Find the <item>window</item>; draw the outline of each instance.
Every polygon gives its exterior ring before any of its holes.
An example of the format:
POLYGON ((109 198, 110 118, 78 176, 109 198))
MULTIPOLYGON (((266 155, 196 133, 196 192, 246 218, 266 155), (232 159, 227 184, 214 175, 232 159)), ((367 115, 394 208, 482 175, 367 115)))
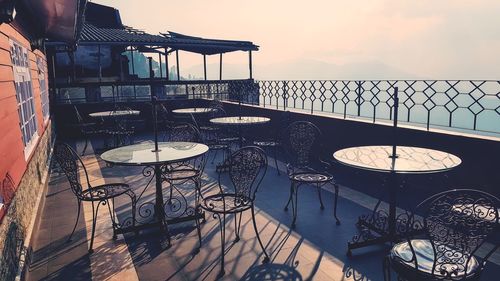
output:
POLYGON ((46 65, 43 59, 39 57, 37 57, 38 77, 40 89, 41 101, 42 114, 44 121, 48 120, 49 114, 49 99, 48 95, 47 82, 45 74, 46 65))
POLYGON ((13 66, 14 78, 20 126, 23 142, 25 146, 25 157, 27 158, 33 148, 37 138, 38 138, 37 129, 37 125, 33 97, 33 93, 29 65, 28 53, 27 49, 16 42, 10 39, 11 57, 13 66))

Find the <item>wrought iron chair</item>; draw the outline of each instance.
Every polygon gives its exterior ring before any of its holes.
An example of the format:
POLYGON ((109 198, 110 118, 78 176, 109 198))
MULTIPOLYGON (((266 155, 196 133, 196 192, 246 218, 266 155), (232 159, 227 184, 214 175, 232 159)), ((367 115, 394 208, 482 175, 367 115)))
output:
MULTIPOLYGON (((198 191, 201 187, 201 180, 206 162, 206 156, 204 154, 198 157, 184 161, 169 164, 162 167, 162 179, 170 184, 169 193, 169 197, 165 205, 171 207, 171 212, 165 212, 165 216, 176 216, 170 218, 174 218, 185 214, 177 209, 179 206, 174 203, 174 189, 179 196, 180 200, 185 204, 186 208, 185 212, 200 212, 199 195, 198 191), (195 186, 195 207, 192 209, 188 207, 188 203, 186 198, 178 188, 178 186, 191 181, 195 186)), ((199 131, 194 125, 187 123, 182 123, 173 127, 168 140, 172 142, 193 142, 197 143, 201 142, 201 136, 199 131)), ((199 220, 195 220, 199 239, 200 246, 201 248, 201 232, 199 220)))
POLYGON ((9 174, 7 173, 3 181, 2 182, 2 186, 0 190, 0 222, 1 222, 9 207, 13 199, 15 191, 15 185, 13 180, 9 174))
MULTIPOLYGON (((135 132, 135 127, 133 126, 129 116, 113 116, 107 119, 112 122, 106 126, 106 132, 112 139, 112 143, 113 143, 112 147, 117 147, 122 146, 128 144, 132 144, 133 141, 132 138, 135 132)), ((117 106, 113 111, 132 111, 132 109, 128 107, 124 106, 117 106)))
POLYGON ((85 155, 85 152, 87 148, 90 141, 90 138, 96 136, 100 135, 104 132, 101 127, 97 122, 89 122, 84 119, 76 106, 73 106, 77 120, 77 126, 81 134, 85 139, 85 144, 81 154, 81 156, 85 155))
POLYGON ((202 200, 202 208, 207 211, 213 213, 213 217, 218 219, 220 224, 221 238, 221 266, 219 276, 225 275, 224 267, 226 215, 234 214, 236 242, 240 239, 239 234, 241 223, 241 217, 243 212, 250 210, 252 215, 252 220, 257 239, 262 249, 265 256, 263 263, 269 262, 269 257, 260 238, 256 223, 254 202, 256 193, 266 173, 267 167, 267 158, 263 150, 257 147, 249 146, 240 149, 233 153, 228 160, 229 166, 229 171, 228 175, 234 188, 231 193, 224 191, 221 182, 221 175, 219 172, 218 186, 219 184, 219 193, 210 195, 205 197, 200 193, 202 200))
POLYGON ((272 152, 278 176, 280 175, 280 171, 277 158, 278 150, 282 150, 282 139, 281 141, 283 131, 282 128, 286 128, 289 124, 290 118, 289 111, 283 111, 279 119, 280 120, 273 119, 269 122, 264 131, 267 131, 266 136, 258 138, 253 140, 253 145, 260 147, 264 149, 272 152))
POLYGON ((74 227, 68 239, 70 242, 79 220, 81 206, 81 202, 92 202, 92 226, 91 239, 89 253, 93 253, 93 244, 98 212, 100 205, 107 205, 109 213, 111 218, 113 231, 113 239, 117 239, 117 230, 121 228, 130 226, 135 227, 136 197, 134 193, 126 183, 112 183, 95 186, 91 186, 87 171, 81 159, 71 147, 64 143, 57 143, 54 148, 54 156, 61 169, 65 174, 70 184, 71 189, 78 201, 78 208, 76 220, 74 227), (114 211, 114 198, 122 195, 126 195, 130 197, 132 205, 132 217, 124 220, 122 224, 118 223, 114 211), (111 209, 110 200, 113 205, 113 210, 111 209))
POLYGON ((384 259, 383 268, 385 280, 390 280, 391 268, 398 274, 398 280, 479 280, 487 259, 499 248, 498 244, 490 249, 484 249, 480 256, 476 255, 487 239, 499 234, 500 222, 499 214, 500 200, 496 197, 485 192, 467 189, 444 191, 430 197, 419 204, 403 226, 406 236, 403 242, 398 243, 393 246, 388 256, 384 259))
POLYGON ((324 209, 321 193, 322 186, 328 184, 332 184, 335 190, 334 209, 334 215, 337 226, 341 223, 337 215, 337 206, 339 187, 335 182, 332 175, 329 173, 330 165, 327 161, 322 160, 318 154, 324 152, 321 148, 321 131, 313 124, 306 121, 296 121, 288 126, 284 134, 283 143, 287 158, 287 171, 291 184, 289 199, 284 209, 286 212, 290 203, 292 204, 293 218, 291 227, 294 228, 296 223, 298 204, 298 193, 299 187, 306 184, 315 186, 316 187, 320 203, 320 209, 324 209))
POLYGON ((159 127, 159 128, 163 128, 164 130, 169 131, 174 127, 175 123, 172 119, 171 112, 170 114, 169 110, 161 103, 157 105, 157 123, 159 127))
MULTIPOLYGON (((205 130, 204 133, 200 133, 201 141, 209 147, 209 151, 213 153, 211 164, 213 164, 218 152, 222 150, 223 156, 223 163, 231 153, 230 144, 226 142, 221 134, 221 131, 217 129, 212 130, 205 130)), ((191 121, 194 126, 201 131, 201 127, 198 124, 198 122, 195 117, 191 114, 191 121)))

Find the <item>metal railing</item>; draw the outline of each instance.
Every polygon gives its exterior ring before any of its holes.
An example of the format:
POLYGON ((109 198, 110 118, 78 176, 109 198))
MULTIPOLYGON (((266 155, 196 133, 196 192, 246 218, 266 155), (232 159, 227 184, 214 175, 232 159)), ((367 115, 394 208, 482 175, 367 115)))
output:
POLYGON ((240 80, 188 80, 174 81, 142 79, 133 81, 119 82, 95 82, 60 84, 53 89, 55 104, 63 104, 113 102, 141 102, 150 101, 152 90, 160 100, 177 99, 199 99, 199 98, 237 101, 240 97, 245 96, 246 101, 258 104, 258 86, 252 79, 240 80))
POLYGON ((188 80, 174 81, 144 79, 124 82, 101 82, 59 85, 55 89, 55 104, 76 103, 111 102, 123 101, 128 102, 142 102, 151 100, 151 91, 154 91, 160 100, 177 99, 197 99, 201 98, 236 101, 284 110, 292 108, 303 110, 312 114, 316 112, 329 113, 345 118, 358 118, 375 122, 392 120, 394 104, 393 99, 394 88, 399 87, 399 113, 398 121, 427 128, 442 128, 450 130, 492 134, 497 137, 500 132, 500 81, 490 80, 286 80, 282 81, 268 80, 255 81, 251 79, 241 80, 188 80))
POLYGON ((351 117, 367 119, 376 122, 382 120, 391 120, 393 115, 393 94, 395 86, 399 88, 399 121, 424 126, 428 129, 432 127, 438 127, 461 131, 466 130, 496 134, 500 134, 500 81, 488 80, 361 80, 322 80, 270 81, 260 80, 259 85, 259 97, 260 105, 266 107, 272 107, 285 110, 289 108, 302 109, 311 113, 318 112, 323 112, 335 114, 344 118, 351 117))

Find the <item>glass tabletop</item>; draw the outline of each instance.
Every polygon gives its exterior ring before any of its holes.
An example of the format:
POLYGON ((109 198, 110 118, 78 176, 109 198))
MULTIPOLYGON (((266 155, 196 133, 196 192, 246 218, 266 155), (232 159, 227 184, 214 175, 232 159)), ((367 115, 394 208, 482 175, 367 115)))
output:
POLYGON ((198 114, 209 113, 215 110, 212 108, 198 107, 196 108, 186 108, 176 109, 172 111, 173 113, 180 114, 198 114))
POLYGON ((211 119, 210 122, 215 123, 213 124, 228 125, 249 125, 266 123, 270 121, 270 118, 265 117, 249 116, 235 116, 233 117, 223 117, 211 119))
POLYGON ((393 146, 361 146, 348 148, 337 151, 333 154, 333 158, 337 161, 345 165, 366 170, 381 172, 410 173, 431 173, 447 171, 461 164, 461 159, 455 155, 441 151, 431 149, 415 147, 401 146, 396 147, 396 157, 392 157, 393 146))
POLYGON ((208 146, 199 143, 185 142, 160 142, 158 146, 160 151, 158 152, 153 152, 154 147, 154 143, 150 142, 125 146, 117 148, 105 152, 100 156, 104 161, 118 165, 134 165, 138 166, 143 165, 149 165, 169 163, 186 160, 202 155, 208 151, 208 146))
POLYGON ((118 116, 135 115, 139 115, 140 113, 140 111, 134 110, 119 110, 115 111, 107 111, 90 113, 89 116, 94 117, 106 117, 111 116, 115 117, 118 116))

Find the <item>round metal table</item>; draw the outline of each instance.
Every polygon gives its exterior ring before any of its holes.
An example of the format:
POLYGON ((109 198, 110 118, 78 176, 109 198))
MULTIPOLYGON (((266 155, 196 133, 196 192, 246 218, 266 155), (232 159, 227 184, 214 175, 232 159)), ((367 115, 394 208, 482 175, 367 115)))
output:
POLYGON ((243 143, 242 132, 242 126, 258 125, 263 124, 270 122, 270 118, 265 117, 249 116, 234 116, 232 117, 222 117, 210 119, 210 122, 216 125, 223 126, 237 126, 238 128, 239 147, 242 147, 243 143))
POLYGON ((140 111, 134 110, 118 110, 116 111, 106 111, 90 113, 89 116, 92 117, 96 118, 113 117, 125 116, 134 115, 139 115, 140 113, 140 111))
POLYGON ((249 116, 235 116, 231 117, 224 117, 214 118, 210 120, 211 123, 219 125, 240 126, 250 125, 263 124, 269 122, 270 122, 270 118, 265 117, 249 116))
POLYGON ((172 112, 176 114, 204 114, 213 112, 216 109, 212 108, 198 107, 196 108, 182 108, 173 110, 172 112))
POLYGON ((396 157, 392 157, 393 146, 361 146, 348 148, 337 151, 333 154, 334 159, 342 164, 356 168, 378 172, 393 173, 402 173, 413 174, 430 173, 445 172, 461 164, 460 158, 452 154, 436 150, 424 148, 403 146, 396 146, 396 157))
MULTIPOLYGON (((155 195, 154 212, 150 216, 155 216, 160 225, 169 235, 167 225, 169 223, 174 223, 176 222, 167 221, 165 217, 163 208, 164 206, 162 188, 162 173, 161 169, 163 165, 182 161, 186 161, 200 156, 208 151, 208 146, 199 143, 185 142, 158 142, 158 151, 154 151, 155 147, 154 143, 149 142, 119 147, 105 152, 100 156, 104 161, 115 165, 130 166, 145 166, 142 174, 146 177, 155 177, 155 195)), ((180 221, 200 218, 196 212, 192 217, 186 218, 182 218, 180 221)), ((146 202, 137 209, 141 214, 141 207, 152 202, 146 202)), ((137 227, 141 228, 158 224, 151 224, 147 225, 141 225, 137 227)), ((149 182, 141 193, 141 196, 148 187, 149 182)), ((129 231, 135 231, 138 229, 133 229, 129 231)), ((139 202, 140 196, 137 199, 139 202)))
MULTIPOLYGON (((426 148, 403 146, 361 146, 342 149, 334 153, 333 157, 337 162, 350 167, 376 172, 385 173, 389 173, 389 212, 387 215, 377 210, 379 203, 369 216, 361 216, 358 220, 358 225, 365 227, 369 230, 377 233, 380 236, 376 237, 355 236, 352 242, 348 242, 348 255, 352 254, 350 250, 371 245, 388 242, 396 242, 400 236, 396 230, 398 219, 396 212, 397 193, 399 184, 398 175, 405 174, 427 174, 445 172, 450 170, 461 164, 461 159, 455 155, 445 152, 426 148)), ((401 214, 401 220, 407 219, 404 214, 401 214)))

